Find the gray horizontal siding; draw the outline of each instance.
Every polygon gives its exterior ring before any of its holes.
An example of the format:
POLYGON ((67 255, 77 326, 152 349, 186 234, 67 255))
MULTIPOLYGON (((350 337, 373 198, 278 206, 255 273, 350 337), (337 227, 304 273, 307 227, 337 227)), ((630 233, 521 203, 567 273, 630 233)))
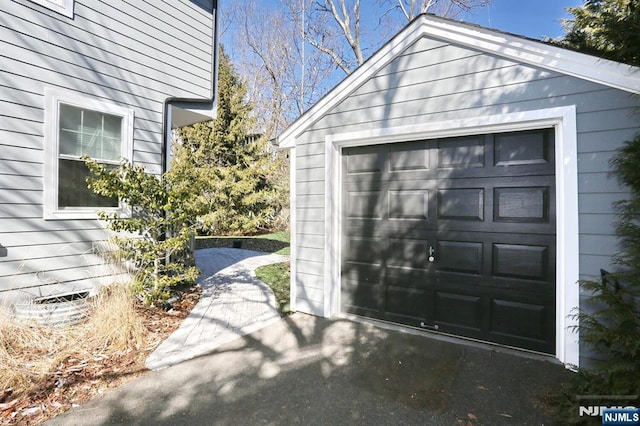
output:
MULTIPOLYGON (((20 204, 35 204, 42 201, 42 190, 22 190, 18 191, 10 189, 0 189, 0 199, 2 203, 13 204, 17 203, 20 204)), ((11 229, 10 227, 5 229, 11 229)))
POLYGON ((39 163, 43 163, 44 159, 44 154, 41 148, 35 148, 11 145, 11 139, 0 139, 0 149, 2 152, 2 159, 12 161, 26 161, 39 163))
POLYGON ((0 175, 0 189, 5 190, 17 191, 21 190, 36 191, 41 191, 43 184, 43 179, 39 177, 25 176, 6 176, 0 175))
MULTIPOLYGON (((94 242, 107 239, 108 237, 104 230, 97 227, 89 229, 68 231, 69 230, 59 230, 53 231, 49 230, 47 225, 41 225, 39 229, 33 229, 32 231, 19 233, 13 232, 2 223, 0 223, 0 229, 4 229, 7 231, 0 234, 0 244, 10 249, 17 247, 26 247, 26 248, 49 244, 71 244, 79 242, 94 242)), ((6 221, 3 218, 2 222, 6 221)))
POLYGON ((35 176, 42 177, 42 163, 38 162, 20 161, 6 160, 2 160, 0 163, 0 175, 8 175, 35 176))
POLYGON ((592 214, 580 213, 579 218, 579 225, 580 229, 590 229, 594 234, 597 230, 597 235, 611 235, 615 233, 614 224, 616 217, 614 214, 592 214))
MULTIPOLYGON (((122 106, 136 109, 136 117, 157 122, 162 122, 161 110, 163 98, 153 99, 146 99, 131 92, 109 87, 99 83, 69 78, 62 73, 55 70, 43 69, 26 65, 13 59, 3 59, 3 66, 0 70, 0 89, 2 93, 10 87, 17 91, 23 91, 36 89, 40 92, 35 96, 29 96, 13 101, 14 104, 43 108, 43 87, 56 87, 66 89, 71 89, 80 94, 109 102, 114 102, 122 106)), ((37 135, 42 135, 43 128, 39 128, 34 132, 27 132, 37 135)), ((5 128, 5 123, 1 123, 0 130, 5 128)), ((10 113, 5 115, 11 117, 10 113)))
MULTIPOLYGON (((626 189, 620 187, 614 179, 609 177, 609 160, 624 141, 632 139, 640 126, 640 117, 634 113, 640 105, 639 99, 627 93, 597 84, 463 48, 424 38, 411 46, 327 113, 296 138, 296 169, 297 241, 306 258, 324 246, 323 230, 323 201, 315 192, 324 191, 324 142, 327 135, 388 127, 401 126, 572 105, 577 109, 580 250, 579 257, 581 278, 596 276, 601 268, 611 268, 611 257, 618 248, 616 237, 612 235, 615 216, 612 203, 626 197, 626 189)), ((311 274, 309 267, 318 273, 317 265, 301 261, 297 266, 299 274, 311 274)), ((307 280, 302 280, 298 289, 298 303, 316 306, 302 297, 307 280)))
POLYGON ((320 154, 320 153, 314 154, 308 155, 301 155, 295 160, 300 163, 297 166, 297 170, 310 169, 317 168, 324 169, 324 153, 320 154))
MULTIPOLYGON (((1 46, 4 57, 19 58, 31 51, 43 51, 48 53, 37 56, 39 60, 33 60, 29 62, 43 69, 64 69, 67 74, 91 81, 91 73, 97 73, 101 75, 105 85, 112 87, 131 85, 140 88, 149 87, 161 92, 168 93, 190 89, 187 93, 191 93, 194 97, 202 87, 187 80, 184 84, 188 87, 181 89, 178 85, 182 81, 177 78, 171 78, 166 81, 152 79, 140 72, 139 65, 131 61, 121 64, 108 63, 104 60, 96 60, 71 50, 67 47, 60 47, 45 41, 34 39, 27 40, 28 43, 17 45, 10 42, 21 43, 26 36, 15 34, 16 40, 4 40, 1 46), (123 74, 124 69, 127 73, 123 74)), ((182 78, 198 81, 203 79, 196 76, 189 76, 185 74, 182 78)))
POLYGON ((313 235, 320 236, 324 236, 326 227, 324 221, 316 220, 318 221, 312 221, 309 220, 305 221, 296 221, 296 231, 298 234, 313 235))
POLYGON ((580 138, 580 143, 578 147, 579 153, 604 153, 605 158, 610 158, 614 152, 620 145, 620 141, 624 141, 631 140, 637 132, 637 128, 632 127, 621 129, 605 130, 581 133, 580 138))
POLYGON ((582 280, 590 280, 597 279, 600 275, 600 270, 603 269, 609 271, 615 270, 615 267, 612 262, 612 257, 607 255, 601 255, 597 254, 593 255, 585 254, 581 254, 579 257, 580 267, 581 265, 579 278, 582 280))
POLYGON ((40 203, 33 204, 23 203, 2 203, 0 206, 0 219, 2 219, 18 217, 26 219, 38 218, 42 218, 42 204, 40 203))
POLYGON ((93 288, 112 279, 113 270, 96 248, 109 236, 99 223, 89 220, 43 221, 44 125, 44 93, 46 88, 59 88, 133 110, 135 118, 133 125, 134 162, 143 166, 152 173, 160 173, 164 100, 169 96, 206 98, 210 96, 213 61, 211 41, 213 21, 209 9, 211 1, 192 2, 187 0, 151 2, 76 0, 73 20, 27 0, 0 0, 0 161, 0 244, 7 248, 7 256, 0 259, 0 299, 38 295, 76 288, 93 288))
MULTIPOLYGON (((26 0, 17 1, 3 0, 0 4, 6 18, 0 18, 0 25, 10 28, 26 28, 36 38, 51 42, 52 46, 60 46, 82 54, 88 60, 95 58, 106 63, 123 60, 148 66, 153 71, 168 73, 162 64, 173 64, 179 61, 191 66, 185 69, 195 77, 201 78, 206 86, 207 71, 210 72, 209 59, 204 54, 210 55, 210 48, 192 49, 189 43, 179 43, 177 32, 198 34, 196 22, 192 29, 182 24, 178 30, 166 24, 155 28, 146 23, 153 20, 148 13, 137 11, 137 16, 128 16, 125 12, 131 12, 132 8, 122 1, 104 2, 95 1, 75 2, 75 15, 73 20, 50 11, 26 0)), ((139 73, 141 65, 128 67, 121 65, 122 69, 131 68, 139 73)), ((167 8, 167 20, 171 20, 169 13, 174 8, 167 8)), ((145 3, 151 10, 155 8, 145 3)))
MULTIPOLYGON (((323 315, 324 309, 324 300, 323 279, 320 275, 303 272, 301 273, 297 273, 295 277, 297 290, 296 306, 296 310, 322 316, 323 315)), ((305 266, 303 264, 298 266, 305 266)))
POLYGON ((304 283, 303 290, 304 288, 304 298, 311 301, 318 303, 322 302, 324 298, 324 294, 322 277, 316 275, 312 275, 300 273, 297 278, 300 282, 304 283))
POLYGON ((617 181, 609 176, 608 172, 582 172, 578 174, 579 190, 582 193, 589 193, 593 194, 606 193, 626 193, 627 191, 617 183, 617 181))
POLYGON ((324 249, 318 248, 298 247, 297 259, 310 261, 317 262, 322 262, 324 255, 324 249))
POLYGON ((311 248, 319 248, 323 247, 324 241, 324 235, 302 234, 298 234, 297 247, 306 248, 306 247, 311 248))
MULTIPOLYGON (((611 193, 598 193, 594 194, 590 193, 580 193, 578 201, 579 211, 582 214, 602 214, 609 215, 614 213, 613 206, 615 202, 623 200, 626 198, 626 194, 617 192, 613 192, 611 193)), ((581 234, 590 231, 587 229, 580 229, 581 234)))

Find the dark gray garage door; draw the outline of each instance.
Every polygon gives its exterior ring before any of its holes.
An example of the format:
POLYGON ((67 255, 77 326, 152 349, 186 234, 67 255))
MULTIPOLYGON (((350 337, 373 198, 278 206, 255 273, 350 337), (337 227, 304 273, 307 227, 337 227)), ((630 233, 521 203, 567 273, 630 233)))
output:
POLYGON ((555 170, 553 129, 543 130, 442 139, 343 149, 343 166, 342 311, 552 354, 555 349, 555 170))

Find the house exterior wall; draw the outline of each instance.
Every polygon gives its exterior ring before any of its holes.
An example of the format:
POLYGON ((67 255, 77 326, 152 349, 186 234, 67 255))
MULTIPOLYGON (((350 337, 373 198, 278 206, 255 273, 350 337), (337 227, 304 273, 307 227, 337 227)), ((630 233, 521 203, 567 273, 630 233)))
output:
POLYGON ((214 20, 211 1, 192 1, 186 0, 143 3, 118 1, 75 0, 72 18, 27 0, 0 0, 0 158, 0 245, 6 248, 6 256, 0 258, 0 302, 96 287, 100 283, 111 281, 113 271, 97 253, 108 235, 97 220, 43 220, 43 197, 45 152, 45 91, 51 89, 64 91, 133 111, 133 161, 155 174, 161 171, 164 100, 169 97, 206 98, 211 96, 213 63, 212 46, 214 20))
POLYGON ((611 203, 625 197, 625 190, 608 177, 608 162, 616 149, 634 136, 640 124, 640 116, 634 114, 640 103, 628 93, 598 84, 424 37, 412 45, 354 91, 296 138, 295 159, 296 247, 296 310, 322 315, 325 304, 324 277, 326 267, 323 248, 325 240, 325 148, 327 136, 376 128, 385 128, 497 115, 575 105, 576 109, 578 156, 579 259, 580 278, 598 277, 600 268, 610 269, 611 256, 616 252, 616 240, 612 227, 614 216, 611 203))

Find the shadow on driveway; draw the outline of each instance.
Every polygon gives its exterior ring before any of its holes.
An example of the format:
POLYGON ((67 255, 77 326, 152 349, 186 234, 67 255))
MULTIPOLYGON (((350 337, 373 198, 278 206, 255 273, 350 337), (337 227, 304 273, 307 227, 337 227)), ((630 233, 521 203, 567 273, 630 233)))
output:
POLYGON ((225 345, 208 355, 148 374, 51 421, 51 425, 90 424, 205 424, 209 425, 270 424, 374 424, 378 425, 417 424, 466 424, 470 418, 476 419, 471 424, 552 424, 544 397, 571 374, 557 363, 436 340, 429 337, 378 328, 368 324, 342 319, 329 320, 300 314, 295 314, 252 334, 225 345))

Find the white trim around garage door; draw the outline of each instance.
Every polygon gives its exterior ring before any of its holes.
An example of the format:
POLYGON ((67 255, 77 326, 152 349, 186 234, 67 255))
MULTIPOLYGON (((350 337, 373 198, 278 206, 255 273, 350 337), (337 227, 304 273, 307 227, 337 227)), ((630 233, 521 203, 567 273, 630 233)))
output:
POLYGON ((579 262, 576 110, 574 105, 561 107, 463 119, 328 135, 325 140, 325 225, 325 296, 324 315, 329 317, 340 312, 340 271, 341 207, 341 162, 342 148, 347 147, 404 142, 413 140, 451 137, 477 134, 538 129, 548 127, 555 127, 556 171, 556 235, 556 358, 568 366, 577 366, 579 362, 579 341, 573 327, 577 325, 577 320, 570 317, 573 309, 579 307, 579 262))

